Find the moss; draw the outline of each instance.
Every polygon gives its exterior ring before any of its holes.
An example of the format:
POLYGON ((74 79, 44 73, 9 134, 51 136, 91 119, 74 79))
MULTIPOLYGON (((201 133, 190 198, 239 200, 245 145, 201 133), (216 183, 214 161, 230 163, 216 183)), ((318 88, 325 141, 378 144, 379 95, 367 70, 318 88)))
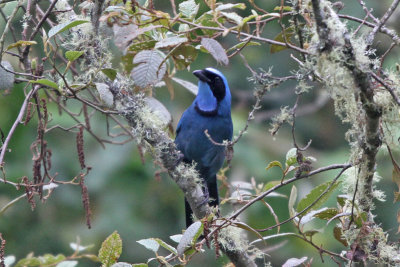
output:
POLYGON ((280 127, 285 123, 293 124, 293 116, 291 111, 288 106, 284 106, 286 107, 282 107, 281 110, 280 114, 276 116, 272 119, 271 126, 270 130, 269 130, 272 135, 276 134, 280 127))
MULTIPOLYGON (((80 67, 79 75, 74 76, 74 83, 83 83, 85 84, 91 81, 102 82, 107 81, 106 76, 99 70, 103 68, 111 68, 112 55, 109 48, 109 36, 96 35, 91 23, 84 23, 69 29, 70 33, 63 38, 62 46, 68 50, 75 51, 83 51, 84 54, 80 60, 79 69, 80 67)), ((60 24, 71 22, 71 20, 86 20, 90 21, 90 16, 84 14, 78 15, 72 12, 57 12, 57 19, 60 24)), ((66 0, 57 1, 56 10, 64 11, 71 8, 66 0)))

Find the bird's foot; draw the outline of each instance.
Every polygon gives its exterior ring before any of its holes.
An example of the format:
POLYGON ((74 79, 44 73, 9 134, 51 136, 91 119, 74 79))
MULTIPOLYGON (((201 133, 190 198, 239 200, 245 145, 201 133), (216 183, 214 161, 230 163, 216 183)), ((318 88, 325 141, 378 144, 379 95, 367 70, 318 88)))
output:
POLYGON ((202 187, 204 188, 204 196, 203 194, 204 199, 200 202, 198 206, 201 206, 209 202, 210 198, 210 193, 209 195, 208 187, 206 186, 202 187))
POLYGON ((177 167, 184 159, 184 154, 179 151, 179 152, 176 159, 175 160, 173 165, 175 166, 173 167, 177 167))

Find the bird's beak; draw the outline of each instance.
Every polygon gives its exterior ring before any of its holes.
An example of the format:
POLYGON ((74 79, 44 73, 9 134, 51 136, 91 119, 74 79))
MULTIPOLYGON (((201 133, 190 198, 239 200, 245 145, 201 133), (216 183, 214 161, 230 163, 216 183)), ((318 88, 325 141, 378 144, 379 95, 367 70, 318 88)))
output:
POLYGON ((197 70, 192 73, 197 77, 198 77, 198 79, 204 82, 211 82, 211 80, 204 74, 204 70, 197 70))

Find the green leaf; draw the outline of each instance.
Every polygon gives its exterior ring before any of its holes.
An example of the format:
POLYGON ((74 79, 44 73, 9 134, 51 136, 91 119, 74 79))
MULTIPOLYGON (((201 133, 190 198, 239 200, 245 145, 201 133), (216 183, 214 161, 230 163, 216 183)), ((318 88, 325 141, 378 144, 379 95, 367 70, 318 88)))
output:
POLYGON ((149 50, 154 48, 157 42, 156 40, 149 40, 151 41, 136 42, 132 44, 128 47, 128 51, 137 52, 144 50, 149 50))
POLYGON ((243 25, 247 23, 249 21, 257 17, 259 16, 255 14, 254 14, 243 18, 242 23, 243 25))
POLYGON ((258 231, 248 225, 243 222, 233 222, 233 223, 235 226, 245 230, 254 234, 259 238, 262 239, 263 237, 258 231))
POLYGON ((317 230, 310 230, 303 233, 306 234, 304 235, 311 237, 316 234, 321 232, 317 230))
POLYGON ((132 267, 148 267, 148 264, 143 263, 140 263, 136 264, 132 264, 132 267))
POLYGON ((130 73, 134 67, 133 60, 135 54, 133 53, 127 53, 127 54, 122 56, 121 58, 121 62, 124 68, 124 70, 126 73, 130 73))
POLYGON ((55 266, 58 267, 75 267, 78 263, 78 261, 63 261, 59 263, 55 266))
POLYGON ((287 166, 291 166, 297 163, 297 150, 296 148, 292 148, 287 152, 286 157, 286 164, 287 166))
POLYGON ((358 214, 355 219, 355 222, 359 229, 360 228, 365 224, 365 222, 369 221, 368 220, 368 214, 366 212, 362 212, 358 214))
POLYGON ((235 22, 238 25, 242 25, 243 21, 243 17, 241 17, 241 16, 234 12, 221 12, 221 16, 222 15, 228 19, 235 22))
POLYGON ((4 263, 5 267, 9 267, 16 261, 16 257, 14 255, 11 255, 4 257, 4 263))
POLYGON ((203 231, 203 225, 200 221, 196 221, 188 227, 182 236, 182 237, 177 247, 177 251, 179 256, 182 256, 184 253, 186 248, 194 243, 201 234, 203 231))
POLYGON ((263 189, 263 192, 270 190, 271 188, 281 183, 281 181, 277 180, 275 181, 271 181, 266 184, 263 189))
POLYGON ((182 45, 173 51, 171 55, 177 69, 179 70, 183 70, 187 68, 191 65, 192 61, 193 63, 197 57, 198 53, 197 49, 191 45, 182 45))
POLYGON ((47 79, 39 79, 37 80, 30 80, 29 82, 31 83, 45 85, 45 86, 53 88, 59 90, 58 84, 54 82, 47 79))
POLYGON ((170 239, 177 243, 179 243, 182 237, 182 234, 178 234, 170 236, 170 239))
POLYGON ((258 46, 262 45, 258 42, 250 41, 251 42, 243 41, 245 42, 241 42, 237 44, 226 50, 227 53, 231 51, 236 51, 234 50, 240 49, 244 46, 258 46))
POLYGON ((126 9, 122 6, 118 6, 112 5, 114 6, 109 6, 103 11, 106 12, 124 12, 125 10, 126 9))
POLYGON ((65 52, 65 56, 70 62, 74 61, 84 54, 84 52, 82 51, 67 51, 65 52))
POLYGON ((303 257, 299 259, 297 258, 291 258, 286 261, 282 266, 283 267, 293 267, 298 266, 304 263, 307 259, 307 257, 303 257))
POLYGON ((350 197, 346 195, 338 195, 337 198, 337 203, 342 207, 344 207, 346 202, 346 200, 350 199, 350 197))
POLYGON ((293 217, 295 214, 294 205, 296 201, 297 197, 297 189, 293 184, 291 191, 288 203, 288 207, 290 216, 293 217))
POLYGON ((88 23, 91 21, 83 20, 76 20, 68 22, 59 24, 51 28, 48 33, 48 39, 49 39, 57 34, 58 34, 76 26, 80 25, 81 24, 88 23))
POLYGON ((329 187, 331 183, 330 181, 319 185, 313 189, 312 189, 310 193, 305 196, 304 198, 300 200, 297 206, 297 212, 301 212, 302 211, 313 203, 316 202, 314 205, 301 215, 302 216, 306 215, 309 211, 315 210, 321 207, 327 200, 340 183, 340 181, 336 181, 330 188, 329 187), (328 187, 329 189, 325 195, 321 197, 318 201, 316 201, 318 199, 324 191, 328 189, 328 187))
POLYGON ((197 95, 198 91, 198 87, 194 84, 188 81, 184 80, 174 77, 172 77, 172 80, 179 84, 189 91, 195 95, 197 95))
MULTIPOLYGON (((290 42, 290 41, 295 32, 293 27, 289 27, 277 35, 275 36, 274 40, 277 41, 284 43, 285 43, 286 40, 289 44, 290 42)), ((287 49, 287 47, 286 46, 278 45, 271 45, 270 49, 270 53, 274 53, 287 49)))
POLYGON ((266 168, 266 170, 268 170, 272 168, 273 167, 279 167, 282 171, 283 169, 282 164, 278 161, 274 161, 270 162, 266 168))
POLYGON ((66 259, 65 255, 59 254, 55 256, 51 254, 46 254, 44 255, 39 257, 39 259, 43 265, 53 265, 62 261, 66 259))
POLYGON ((235 8, 242 9, 242 10, 246 8, 246 5, 243 3, 231 4, 233 3, 229 3, 225 4, 221 4, 216 7, 215 10, 218 11, 229 9, 235 8))
POLYGON ((145 248, 154 252, 156 254, 159 249, 160 245, 154 238, 150 238, 148 239, 144 239, 137 241, 136 242, 140 244, 145 247, 145 248))
POLYGON ((122 241, 117 231, 114 231, 111 235, 107 237, 105 241, 103 242, 98 255, 103 267, 108 267, 116 263, 122 252, 122 241))
POLYGON ((157 49, 159 48, 163 48, 167 47, 176 46, 183 43, 187 42, 189 40, 185 37, 184 37, 175 36, 171 37, 163 39, 155 44, 155 48, 157 49))
POLYGON ((225 50, 218 41, 215 40, 210 38, 202 38, 201 40, 201 44, 206 50, 210 52, 210 53, 214 58, 217 62, 222 63, 226 66, 229 62, 229 60, 226 54, 225 50))
POLYGON ((335 239, 341 243, 346 247, 348 247, 347 239, 343 238, 343 233, 341 228, 339 227, 334 227, 333 232, 335 239))
POLYGON ((29 258, 25 258, 18 261, 14 267, 18 267, 35 266, 40 266, 41 264, 39 258, 35 257, 27 257, 29 258))
POLYGON ((249 245, 254 245, 254 244, 259 242, 264 241, 275 238, 289 236, 298 236, 294 233, 280 233, 276 234, 267 236, 263 236, 262 239, 258 239, 251 242, 249 245))
POLYGON ((28 41, 20 40, 16 42, 11 44, 7 47, 6 51, 11 49, 14 48, 24 46, 28 46, 37 44, 37 42, 35 41, 28 41))
POLYGON ((132 267, 132 264, 131 264, 124 262, 118 262, 114 264, 110 267, 132 267))
POLYGON ((164 61, 165 55, 160 52, 156 50, 145 50, 138 53, 133 59, 133 63, 138 65, 131 70, 131 76, 137 86, 144 88, 155 85, 157 83, 164 77, 166 70, 166 63, 160 64, 164 61))
MULTIPOLYGON (((289 12, 293 10, 291 6, 283 6, 283 11, 288 12, 289 12)), ((280 11, 282 7, 280 6, 276 6, 274 9, 274 11, 280 11)))
MULTIPOLYGON (((212 14, 209 13, 205 13, 199 17, 195 22, 197 24, 208 27, 219 27, 218 23, 214 21, 214 18, 212 14)), ((213 36, 213 35, 217 30, 206 29, 202 29, 202 30, 205 34, 209 36, 213 36)), ((224 20, 224 19, 222 16, 218 20, 221 24, 224 20)))
POLYGON ((187 0, 189 1, 185 1, 179 4, 179 13, 181 13, 184 17, 192 19, 195 17, 199 9, 199 4, 196 4, 194 0, 187 0))
POLYGON ((97 255, 91 254, 83 254, 82 257, 86 258, 94 262, 100 262, 100 260, 97 255))
POLYGON ((338 210, 335 208, 329 208, 325 210, 324 210, 319 213, 314 214, 314 217, 325 220, 328 220, 332 218, 338 214, 338 210))
POLYGON ((163 26, 159 25, 152 25, 140 28, 137 25, 131 24, 124 26, 119 26, 115 23, 113 27, 114 36, 114 40, 113 40, 115 44, 119 49, 123 51, 129 46, 131 42, 139 36, 145 34, 154 30, 163 26))
POLYGON ((115 69, 109 68, 105 68, 100 70, 104 73, 102 74, 105 74, 109 79, 113 80, 115 79, 117 75, 117 71, 115 69))
POLYGON ((171 252, 172 253, 176 255, 177 255, 177 250, 172 246, 168 244, 162 240, 158 238, 153 239, 160 245, 164 248, 171 252))

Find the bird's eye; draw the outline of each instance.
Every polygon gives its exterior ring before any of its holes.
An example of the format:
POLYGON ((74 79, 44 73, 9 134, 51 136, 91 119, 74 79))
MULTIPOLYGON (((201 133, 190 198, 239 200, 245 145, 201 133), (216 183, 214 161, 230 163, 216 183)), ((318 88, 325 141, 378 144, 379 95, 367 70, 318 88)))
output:
POLYGON ((217 76, 216 78, 215 76, 215 81, 219 81, 218 82, 222 79, 221 78, 217 76))

